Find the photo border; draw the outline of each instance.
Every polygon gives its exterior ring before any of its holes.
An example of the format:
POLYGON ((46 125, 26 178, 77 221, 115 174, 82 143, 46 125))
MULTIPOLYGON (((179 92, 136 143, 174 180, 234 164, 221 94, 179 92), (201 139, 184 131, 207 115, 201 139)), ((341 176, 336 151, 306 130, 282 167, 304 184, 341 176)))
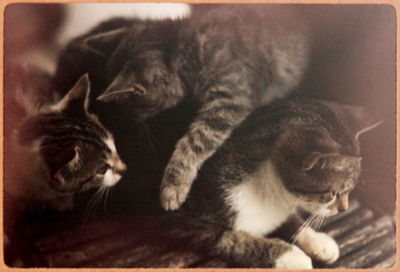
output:
MULTIPOLYGON (((4 72, 4 13, 7 6, 11 4, 40 4, 53 3, 57 4, 76 3, 165 3, 210 4, 328 4, 380 4, 389 5, 394 8, 396 15, 396 88, 396 187, 396 242, 397 246, 396 251, 396 262, 394 266, 388 269, 359 268, 350 269, 332 268, 334 269, 320 268, 314 268, 313 271, 335 271, 339 272, 350 271, 358 272, 389 271, 400 271, 399 254, 400 243, 398 226, 400 226, 399 206, 400 200, 400 191, 397 187, 397 182, 399 178, 399 160, 400 152, 397 147, 400 140, 400 136, 397 132, 400 124, 399 108, 400 110, 398 93, 399 87, 399 67, 400 59, 399 55, 400 49, 399 43, 400 29, 399 13, 400 7, 400 1, 396 0, 317 0, 255 0, 237 1, 239 0, 223 1, 204 0, 198 1, 158 1, 154 0, 140 1, 131 1, 125 0, 115 1, 93 0, 27 0, 23 1, 13 0, 0 0, 1 18, 0 34, 3 40, 0 46, 1 64, 0 68, 2 76, 4 72)), ((11 268, 5 265, 4 258, 4 246, 0 246, 0 252, 2 259, 0 262, 0 271, 30 271, 34 272, 43 271, 49 271, 68 272, 72 270, 77 270, 86 272, 93 271, 113 271, 117 272, 124 271, 144 271, 148 272, 159 271, 167 271, 171 272, 186 271, 217 271, 242 272, 250 270, 255 272, 268 271, 302 271, 300 270, 278 270, 271 268, 173 268, 11 268)), ((0 103, 0 115, 1 131, 0 141, 1 145, 0 149, 1 153, 0 160, 0 176, 1 182, 0 191, 0 195, 3 196, 4 162, 3 156, 4 152, 4 95, 3 91, 4 83, 4 77, 0 76, 0 94, 3 99, 3 103, 0 103)), ((0 228, 2 231, 0 237, 0 244, 4 245, 3 224, 3 201, 0 204, 0 228)))

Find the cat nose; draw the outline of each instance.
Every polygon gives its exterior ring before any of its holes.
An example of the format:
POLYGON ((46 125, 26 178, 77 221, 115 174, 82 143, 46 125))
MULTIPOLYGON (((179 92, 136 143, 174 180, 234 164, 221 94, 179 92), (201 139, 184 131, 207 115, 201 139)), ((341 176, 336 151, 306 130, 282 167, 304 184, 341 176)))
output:
POLYGON ((121 161, 120 161, 116 163, 115 170, 117 173, 122 174, 127 170, 127 168, 126 164, 121 161))
POLYGON ((338 208, 339 212, 347 210, 349 205, 349 201, 348 196, 350 195, 347 193, 345 193, 341 195, 338 200, 338 208))
POLYGON ((336 203, 331 206, 330 209, 335 212, 342 212, 348 209, 349 204, 348 193, 344 193, 337 199, 336 203))

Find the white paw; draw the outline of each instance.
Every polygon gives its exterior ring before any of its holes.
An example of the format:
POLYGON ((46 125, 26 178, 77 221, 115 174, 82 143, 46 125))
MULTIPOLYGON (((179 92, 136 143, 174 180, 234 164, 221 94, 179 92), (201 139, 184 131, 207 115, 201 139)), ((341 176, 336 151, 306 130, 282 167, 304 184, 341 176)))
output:
POLYGON ((325 233, 317 232, 310 228, 306 228, 302 233, 298 241, 299 246, 309 255, 313 258, 320 261, 327 263, 332 263, 336 261, 339 257, 339 248, 335 240, 326 234, 325 233))
POLYGON ((311 258, 308 256, 300 249, 296 246, 293 246, 292 249, 286 252, 278 258, 275 261, 275 263, 274 268, 281 269, 312 269, 313 267, 311 258))

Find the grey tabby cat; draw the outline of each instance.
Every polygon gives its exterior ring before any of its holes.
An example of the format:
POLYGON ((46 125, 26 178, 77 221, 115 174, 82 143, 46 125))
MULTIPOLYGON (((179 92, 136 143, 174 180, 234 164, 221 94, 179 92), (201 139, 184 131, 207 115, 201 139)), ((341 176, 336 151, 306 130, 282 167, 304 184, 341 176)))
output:
POLYGON ((297 207, 319 217, 331 216, 348 208, 348 194, 353 190, 361 171, 361 161, 358 138, 360 134, 380 124, 362 108, 303 98, 292 98, 259 108, 237 127, 221 147, 203 164, 193 185, 188 198, 180 210, 173 212, 169 218, 174 218, 176 225, 164 234, 171 239, 180 238, 188 247, 201 249, 209 254, 220 256, 241 266, 248 267, 270 267, 286 269, 312 269, 311 258, 328 263, 334 262, 339 257, 339 248, 336 242, 326 234, 314 230, 307 225, 299 232, 302 223, 296 213, 297 207), (279 239, 272 233, 283 233, 279 239))
POLYGON ((294 11, 287 7, 276 5, 224 5, 217 9, 216 5, 211 11, 194 13, 191 17, 179 20, 147 21, 138 21, 116 20, 103 24, 105 31, 96 28, 91 36, 87 34, 75 40, 61 56, 55 81, 61 86, 75 62, 85 67, 75 65, 80 71, 93 71, 94 75, 105 73, 99 81, 110 82, 108 88, 98 99, 105 101, 113 100, 125 104, 127 109, 132 111, 132 115, 140 120, 150 118, 161 111, 175 106, 185 98, 190 97, 193 104, 199 107, 198 112, 185 135, 179 140, 166 168, 161 186, 161 203, 166 210, 176 210, 184 201, 198 170, 206 159, 212 155, 229 136, 233 128, 240 124, 253 109, 286 95, 299 82, 307 64, 308 46, 308 39, 305 28, 294 11), (91 67, 91 63, 96 63, 96 67, 91 67))
POLYGON ((31 210, 39 210, 46 208, 62 211, 72 209, 74 195, 78 192, 94 187, 109 187, 117 183, 126 167, 117 153, 112 135, 101 125, 96 116, 87 111, 90 83, 87 75, 82 76, 72 89, 58 102, 54 102, 55 97, 51 98, 50 90, 45 86, 46 76, 39 70, 29 70, 17 69, 7 74, 6 80, 6 110, 7 114, 6 127, 9 131, 6 135, 6 152, 5 195, 22 205, 31 210))

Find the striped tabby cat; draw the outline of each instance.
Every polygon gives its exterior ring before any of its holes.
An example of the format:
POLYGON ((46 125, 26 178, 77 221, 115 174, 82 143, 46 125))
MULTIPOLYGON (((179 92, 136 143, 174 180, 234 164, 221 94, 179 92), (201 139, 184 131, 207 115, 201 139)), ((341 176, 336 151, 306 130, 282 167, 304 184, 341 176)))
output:
POLYGON ((219 256, 240 266, 247 267, 271 267, 285 269, 312 269, 312 259, 332 264, 339 256, 339 248, 335 241, 326 234, 312 229, 308 223, 301 228, 302 223, 296 214, 298 208, 309 211, 311 220, 333 215, 348 208, 348 196, 355 186, 361 171, 361 159, 358 139, 361 133, 373 128, 380 123, 362 108, 303 98, 293 98, 259 108, 237 127, 221 147, 203 165, 182 208, 166 216, 169 222, 175 222, 174 227, 162 234, 171 239, 180 238, 184 245, 202 250, 209 254, 219 256))
POLYGON ((241 123, 255 108, 288 94, 299 82, 307 64, 308 46, 307 32, 301 20, 290 7, 275 5, 215 5, 210 9, 198 9, 190 17, 177 20, 147 21, 115 19, 104 23, 89 33, 75 39, 60 56, 55 82, 58 89, 65 88, 81 74, 87 72, 94 78, 99 86, 99 99, 105 101, 115 101, 123 105, 131 114, 131 119, 143 120, 153 116, 161 111, 175 106, 185 98, 191 97, 194 107, 200 107, 185 135, 177 143, 175 149, 165 170, 161 190, 161 203, 166 210, 178 209, 185 199, 198 170, 206 159, 212 155, 229 136, 234 127, 241 123))
POLYGON ((126 167, 117 153, 112 135, 101 125, 96 116, 87 111, 89 95, 90 83, 87 75, 82 76, 72 89, 58 102, 53 102, 52 94, 46 85, 47 77, 41 72, 32 70, 15 70, 8 73, 6 79, 6 128, 5 195, 22 203, 27 208, 36 210, 44 208, 48 208, 60 211, 71 209, 73 205, 73 198, 76 193, 94 187, 109 187, 117 183, 126 167))

